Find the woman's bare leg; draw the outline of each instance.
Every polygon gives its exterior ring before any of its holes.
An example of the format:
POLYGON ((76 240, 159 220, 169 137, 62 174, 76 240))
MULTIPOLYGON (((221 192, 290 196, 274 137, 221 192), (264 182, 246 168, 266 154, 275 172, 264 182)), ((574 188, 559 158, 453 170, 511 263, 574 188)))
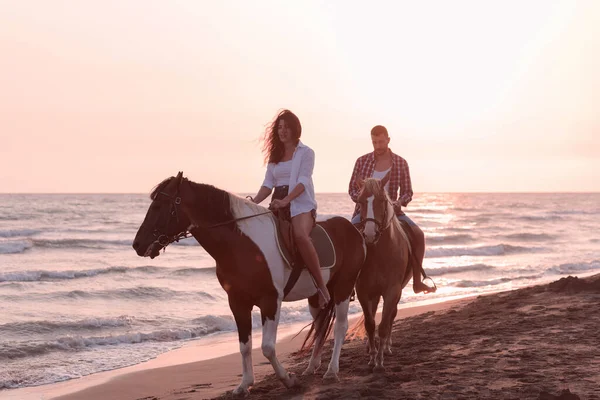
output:
POLYGON ((308 212, 297 215, 292 218, 292 222, 295 242, 301 255, 311 274, 314 278, 318 289, 320 292, 320 297, 323 302, 322 307, 330 301, 330 295, 321 274, 319 261, 317 253, 311 240, 309 235, 314 225, 314 221, 311 212, 308 212))

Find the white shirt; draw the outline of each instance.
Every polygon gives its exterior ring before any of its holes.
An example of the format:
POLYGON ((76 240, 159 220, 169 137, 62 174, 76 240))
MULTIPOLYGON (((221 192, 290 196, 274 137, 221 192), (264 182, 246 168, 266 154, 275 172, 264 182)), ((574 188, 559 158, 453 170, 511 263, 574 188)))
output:
POLYGON ((291 175, 292 165, 292 160, 288 160, 290 161, 280 162, 274 165, 273 169, 274 183, 274 187, 289 185, 291 175))
MULTIPOLYGON (((317 209, 317 205, 312 177, 315 160, 315 155, 313 150, 301 142, 299 142, 293 155, 289 183, 289 192, 290 194, 299 183, 303 184, 305 190, 298 197, 291 201, 290 210, 292 217, 312 210, 317 209)), ((263 186, 272 189, 276 184, 274 170, 276 163, 268 163, 263 186)))

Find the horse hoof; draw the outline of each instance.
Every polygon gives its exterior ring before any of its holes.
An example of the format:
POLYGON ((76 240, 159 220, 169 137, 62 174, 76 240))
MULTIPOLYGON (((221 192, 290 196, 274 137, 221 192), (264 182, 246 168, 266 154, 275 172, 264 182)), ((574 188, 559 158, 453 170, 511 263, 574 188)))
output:
POLYGON ((300 385, 300 381, 298 379, 295 375, 290 373, 289 375, 288 373, 288 378, 283 382, 287 389, 291 388, 296 387, 300 385))
POLYGON ((334 383, 340 382, 340 380, 336 372, 329 371, 325 373, 323 377, 323 381, 328 382, 336 382, 334 383))
POLYGON ((376 373, 384 373, 385 371, 385 367, 382 365, 377 365, 373 368, 373 372, 376 373))
POLYGON ((312 368, 310 365, 306 368, 302 374, 302 376, 313 375, 315 374, 321 365, 321 364, 318 365, 312 368))
POLYGON ((241 386, 241 385, 236 388, 236 389, 232 391, 232 394, 237 397, 244 398, 248 396, 249 396, 249 392, 248 388, 244 387, 241 386))

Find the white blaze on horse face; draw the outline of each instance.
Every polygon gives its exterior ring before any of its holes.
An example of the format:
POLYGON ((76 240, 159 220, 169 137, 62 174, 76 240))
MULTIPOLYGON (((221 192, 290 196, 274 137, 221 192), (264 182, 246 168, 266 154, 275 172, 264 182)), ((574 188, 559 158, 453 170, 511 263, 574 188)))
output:
MULTIPOLYGON (((364 235, 367 243, 374 243, 376 236, 376 230, 377 226, 372 220, 365 222, 364 231, 364 235)), ((367 199, 367 218, 374 219, 374 196, 372 196, 367 199)))

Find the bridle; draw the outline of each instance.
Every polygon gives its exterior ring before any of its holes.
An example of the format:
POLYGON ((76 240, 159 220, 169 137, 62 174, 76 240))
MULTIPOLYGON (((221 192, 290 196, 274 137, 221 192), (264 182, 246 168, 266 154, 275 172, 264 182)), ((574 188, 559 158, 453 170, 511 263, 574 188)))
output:
MULTIPOLYGON (((152 244, 158 244, 162 247, 165 248, 172 243, 193 236, 189 229, 193 229, 190 225, 186 230, 174 235, 170 236, 161 232, 158 228, 154 227, 153 234, 156 239, 152 244)), ((170 217, 166 224, 164 229, 166 230, 172 220, 175 219, 177 224, 179 223, 179 212, 178 207, 182 204, 182 199, 179 195, 179 184, 177 190, 174 196, 162 191, 158 192, 158 195, 166 196, 170 202, 170 217)), ((256 217, 267 214, 271 214, 273 211, 268 211, 237 218, 207 226, 204 228, 210 229, 231 224, 239 221, 256 217)))
MULTIPOLYGON (((153 233, 156 239, 153 243, 157 243, 165 248, 170 244, 178 241, 192 236, 188 229, 177 234, 169 236, 169 235, 162 233, 159 229, 155 227, 153 233)), ((179 212, 178 208, 181 204, 182 200, 179 194, 179 186, 175 195, 175 197, 169 194, 164 192, 158 192, 159 195, 163 195, 170 199, 170 217, 165 226, 166 231, 170 223, 174 218, 178 224, 179 222, 179 212)))
POLYGON ((379 197, 373 194, 374 200, 379 200, 385 203, 382 220, 381 221, 375 218, 363 218, 361 213, 361 219, 358 225, 359 231, 364 234, 364 229, 367 222, 374 222, 377 228, 374 243, 378 241, 384 231, 386 231, 390 226, 393 220, 393 215, 391 219, 388 215, 389 211, 388 209, 391 202, 387 196, 384 196, 384 198, 379 197))

